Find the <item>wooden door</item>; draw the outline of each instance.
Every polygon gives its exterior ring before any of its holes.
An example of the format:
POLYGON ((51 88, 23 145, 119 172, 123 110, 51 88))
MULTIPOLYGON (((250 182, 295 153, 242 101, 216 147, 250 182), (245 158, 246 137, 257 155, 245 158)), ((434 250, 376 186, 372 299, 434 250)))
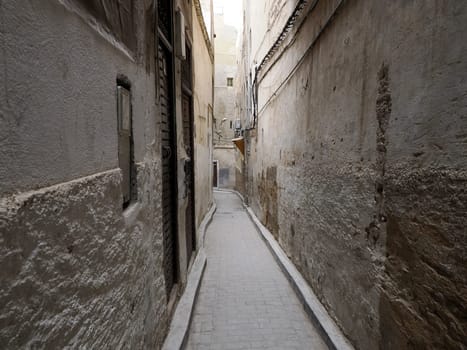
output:
POLYGON ((161 114, 162 174, 162 199, 163 233, 163 265, 167 296, 169 300, 172 289, 177 282, 178 275, 177 256, 177 192, 176 159, 175 127, 174 116, 172 56, 168 48, 163 45, 159 41, 158 50, 159 99, 161 114))

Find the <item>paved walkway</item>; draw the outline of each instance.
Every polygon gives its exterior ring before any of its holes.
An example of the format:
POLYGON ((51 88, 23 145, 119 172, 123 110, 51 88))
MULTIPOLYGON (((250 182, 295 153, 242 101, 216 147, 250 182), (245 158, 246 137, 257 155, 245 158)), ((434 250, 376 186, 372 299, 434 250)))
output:
POLYGON ((267 247, 260 237, 237 196, 227 192, 215 192, 217 211, 206 233, 206 242, 207 265, 194 312, 187 348, 191 350, 217 349, 328 349, 306 316, 300 303, 267 247))

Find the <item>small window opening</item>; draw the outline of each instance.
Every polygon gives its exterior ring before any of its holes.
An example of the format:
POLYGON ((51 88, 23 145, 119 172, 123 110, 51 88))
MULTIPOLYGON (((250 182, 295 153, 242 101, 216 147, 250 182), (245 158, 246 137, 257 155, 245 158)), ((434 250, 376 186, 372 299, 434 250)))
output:
POLYGON ((227 86, 231 86, 229 87, 233 86, 233 79, 232 77, 228 77, 227 80, 227 86))
POLYGON ((134 160, 134 150, 132 130, 132 116, 130 84, 125 78, 125 80, 117 79, 117 107, 118 129, 118 154, 119 166, 122 172, 122 180, 121 185, 123 197, 123 209, 125 209, 130 203, 136 199, 137 190, 136 189, 136 172, 134 160))

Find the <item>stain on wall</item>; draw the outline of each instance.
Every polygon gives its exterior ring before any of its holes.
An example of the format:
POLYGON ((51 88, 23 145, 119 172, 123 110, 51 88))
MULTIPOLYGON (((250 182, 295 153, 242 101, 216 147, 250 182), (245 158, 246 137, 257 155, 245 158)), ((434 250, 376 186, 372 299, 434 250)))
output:
POLYGON ((278 200, 277 196, 278 192, 277 185, 277 167, 272 166, 267 168, 266 167, 266 171, 262 171, 261 175, 258 173, 258 177, 260 176, 258 183, 258 190, 259 200, 261 204, 262 210, 262 221, 265 225, 271 232, 277 240, 279 230, 278 225, 278 200))
POLYGON ((385 211, 385 195, 384 190, 386 166, 386 157, 388 142, 386 134, 386 130, 388 129, 391 112, 391 96, 389 88, 389 68, 384 62, 378 74, 378 86, 376 106, 376 115, 378 126, 376 132, 376 167, 377 177, 375 185, 375 213, 371 222, 365 229, 367 234, 367 238, 372 244, 376 244, 382 233, 386 233, 386 227, 387 217, 385 211))

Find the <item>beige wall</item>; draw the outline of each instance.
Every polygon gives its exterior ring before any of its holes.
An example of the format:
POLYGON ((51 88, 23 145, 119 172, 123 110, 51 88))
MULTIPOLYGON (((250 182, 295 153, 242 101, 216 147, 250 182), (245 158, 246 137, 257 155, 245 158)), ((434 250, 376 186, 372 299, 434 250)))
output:
POLYGON ((232 145, 231 140, 234 136, 234 130, 232 125, 236 118, 235 109, 235 87, 227 85, 227 78, 232 77, 235 84, 237 67, 236 58, 236 47, 237 31, 235 27, 224 24, 224 16, 220 14, 216 14, 214 24, 215 32, 216 36, 215 41, 215 58, 214 113, 215 122, 214 129, 214 144, 228 145, 232 145))
POLYGON ((196 204, 195 208, 196 216, 196 226, 197 228, 212 204, 212 140, 213 96, 213 81, 214 69, 213 58, 210 54, 209 49, 211 43, 206 41, 207 37, 203 34, 202 26, 204 25, 198 13, 194 7, 193 12, 193 39, 194 93, 193 99, 194 107, 195 139, 195 184, 196 204))
POLYGON ((214 160, 218 161, 218 188, 225 188, 234 189, 236 185, 236 164, 235 151, 234 146, 220 146, 218 147, 214 147, 213 156, 214 160))
POLYGON ((234 189, 236 186, 236 162, 234 145, 231 140, 235 137, 234 123, 237 118, 235 103, 235 87, 237 76, 236 49, 237 31, 235 27, 224 23, 224 17, 222 13, 216 13, 215 18, 214 25, 216 37, 215 42, 215 56, 214 115, 215 119, 213 140, 214 146, 214 160, 218 160, 218 187, 234 189), (233 86, 227 86, 227 77, 233 77, 233 86))
MULTIPOLYGON (((187 40, 192 40, 192 50, 193 116, 194 148, 195 194, 195 234, 200 233, 196 230, 212 204, 212 171, 210 167, 212 156, 211 138, 213 134, 210 130, 211 124, 209 113, 213 98, 213 73, 212 48, 207 45, 206 38, 203 33, 203 25, 200 21, 203 16, 198 16, 196 7, 199 3, 195 0, 188 5, 188 1, 178 0, 177 5, 183 12, 188 24, 192 23, 193 27, 186 25, 187 40)), ((182 283, 185 283, 190 268, 186 248, 186 228, 188 200, 186 188, 186 177, 191 175, 185 172, 185 163, 190 160, 186 152, 183 134, 181 70, 182 57, 176 56, 175 62, 176 120, 177 131, 178 205, 178 242, 180 249, 178 248, 180 276, 182 283)), ((200 247, 199 243, 196 248, 200 247)))

